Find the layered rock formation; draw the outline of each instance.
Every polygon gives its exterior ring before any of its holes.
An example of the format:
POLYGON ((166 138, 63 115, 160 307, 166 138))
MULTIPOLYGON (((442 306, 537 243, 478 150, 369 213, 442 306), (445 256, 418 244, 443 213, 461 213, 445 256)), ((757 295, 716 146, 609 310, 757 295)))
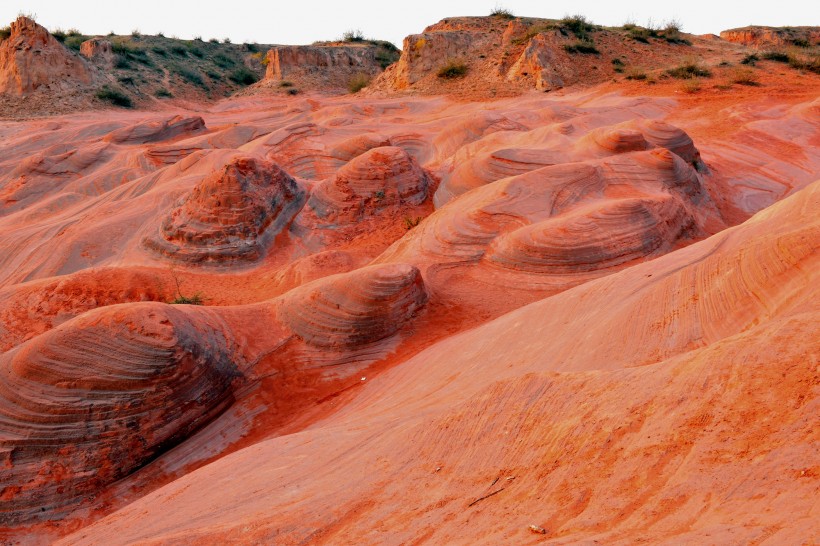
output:
POLYGON ((420 205, 428 196, 429 179, 427 175, 410 155, 401 148, 389 146, 373 148, 355 158, 340 169, 334 177, 318 185, 312 194, 308 204, 323 225, 346 224, 358 221, 365 213, 371 214, 381 209, 398 206, 405 204, 420 205))
POLYGON ((275 83, 286 81, 297 84, 302 87, 329 89, 346 88, 353 76, 362 75, 369 78, 383 71, 383 61, 391 56, 384 46, 367 43, 343 43, 316 44, 309 46, 278 46, 268 51, 266 58, 267 66, 265 78, 275 83))
POLYGON ((83 497, 95 495, 102 487, 130 473, 181 441, 223 411, 232 401, 231 383, 238 375, 232 341, 202 312, 196 318, 164 304, 138 304, 101 309, 66 323, 0 357, 0 451, 4 463, 0 468, 1 496, 4 500, 0 513, 4 521, 26 520, 39 515, 45 509, 57 514, 83 497))
POLYGON ((326 350, 353 349, 382 340, 394 334, 423 306, 427 298, 419 269, 405 264, 371 266, 349 274, 315 282, 284 297, 278 315, 296 335, 309 344, 326 350))
POLYGON ((157 235, 145 239, 145 244, 151 249, 178 260, 201 263, 223 263, 235 261, 254 261, 263 255, 272 239, 292 218, 303 202, 303 192, 292 178, 276 164, 249 156, 240 156, 204 179, 190 192, 164 220, 157 235))
POLYGON ((205 122, 200 116, 186 117, 179 115, 156 121, 142 122, 113 131, 105 137, 106 141, 119 144, 141 144, 158 142, 175 138, 179 136, 196 134, 205 130, 205 122))
POLYGON ((813 26, 783 27, 750 26, 726 30, 720 33, 721 38, 728 41, 752 47, 765 48, 800 45, 805 46, 812 46, 820 44, 820 27, 813 26))
POLYGON ((69 89, 78 85, 89 84, 92 79, 90 71, 80 59, 72 54, 50 34, 46 29, 27 17, 21 16, 10 26, 11 32, 9 38, 0 43, 0 93, 22 96, 28 95, 41 88, 69 89))

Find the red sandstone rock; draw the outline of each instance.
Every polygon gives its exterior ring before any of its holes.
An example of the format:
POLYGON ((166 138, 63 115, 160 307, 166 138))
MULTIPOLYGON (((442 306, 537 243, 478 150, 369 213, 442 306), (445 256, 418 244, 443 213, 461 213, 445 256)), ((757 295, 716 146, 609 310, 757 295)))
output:
POLYGON ((73 55, 48 33, 46 29, 27 17, 21 16, 11 24, 11 35, 0 44, 0 94, 27 95, 41 88, 50 87, 67 89, 78 84, 82 85, 91 83, 91 73, 81 60, 73 55))
POLYGON ((80 47, 80 54, 91 60, 99 63, 109 68, 113 67, 114 56, 112 43, 110 41, 97 38, 93 38, 83 42, 80 47))
POLYGON ((275 164, 249 156, 240 156, 202 180, 163 221, 159 234, 145 239, 145 244, 150 248, 178 260, 202 263, 213 262, 219 263, 238 260, 253 261, 263 256, 273 237, 286 226, 303 202, 302 191, 291 177, 275 164))
POLYGON ((797 27, 783 27, 779 28, 760 26, 749 26, 747 27, 725 30, 720 33, 721 39, 740 44, 760 48, 766 48, 786 46, 792 46, 799 42, 814 45, 820 44, 820 27, 801 26, 797 27))

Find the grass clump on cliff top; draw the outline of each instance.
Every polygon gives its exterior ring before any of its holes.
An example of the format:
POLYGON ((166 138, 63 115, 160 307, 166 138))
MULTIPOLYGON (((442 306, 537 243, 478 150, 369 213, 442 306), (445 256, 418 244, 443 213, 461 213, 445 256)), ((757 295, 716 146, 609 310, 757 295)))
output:
POLYGON ((490 16, 495 17, 502 19, 507 19, 507 20, 515 18, 514 14, 509 10, 501 6, 497 6, 490 12, 490 16))
POLYGON ((127 108, 132 107, 132 101, 130 97, 120 90, 107 86, 105 86, 96 92, 96 98, 109 102, 114 105, 127 108))
POLYGON ((446 79, 454 79, 464 77, 468 71, 468 67, 464 62, 456 60, 450 60, 438 70, 437 75, 439 78, 446 79))
POLYGON ((564 30, 571 32, 580 40, 588 40, 589 33, 597 29, 585 16, 578 14, 570 16, 565 16, 560 22, 560 27, 564 30))
POLYGON ((365 38, 361 30, 357 29, 349 30, 343 33, 342 41, 347 42, 364 42, 365 38))

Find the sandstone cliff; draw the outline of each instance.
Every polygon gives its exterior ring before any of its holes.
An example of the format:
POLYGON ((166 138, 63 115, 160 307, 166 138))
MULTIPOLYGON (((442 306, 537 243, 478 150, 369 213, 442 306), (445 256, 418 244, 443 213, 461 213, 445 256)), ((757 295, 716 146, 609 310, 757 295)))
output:
POLYGON ((71 88, 91 82, 91 74, 83 61, 73 55, 44 28, 31 19, 21 16, 10 25, 11 33, 8 39, 0 43, 0 93, 22 96, 27 95, 42 87, 61 89, 71 88))
POLYGON ((820 27, 805 26, 797 27, 783 27, 779 28, 760 26, 748 26, 740 28, 725 30, 720 33, 721 38, 728 41, 754 47, 801 46, 806 47, 820 44, 820 27))
POLYGON ((276 83, 288 82, 301 88, 324 89, 347 88, 354 77, 369 79, 382 71, 385 65, 396 59, 397 53, 388 43, 344 42, 320 43, 308 46, 278 46, 269 50, 266 57, 267 63, 266 79, 276 83))

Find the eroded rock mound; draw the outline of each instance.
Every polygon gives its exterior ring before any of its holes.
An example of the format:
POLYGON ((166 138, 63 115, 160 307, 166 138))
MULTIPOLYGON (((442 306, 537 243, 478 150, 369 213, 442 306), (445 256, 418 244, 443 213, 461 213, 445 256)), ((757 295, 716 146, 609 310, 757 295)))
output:
POLYGON ((181 309, 164 304, 146 303, 111 307, 92 311, 36 338, 0 358, 3 380, 0 384, 0 494, 0 520, 7 523, 32 519, 46 506, 51 516, 124 476, 180 442, 226 408, 233 400, 231 385, 237 375, 235 348, 226 333, 215 327, 204 311, 192 318, 181 309))
POLYGON ((378 209, 405 204, 419 205, 427 198, 429 182, 428 176, 413 158, 404 149, 393 146, 387 146, 372 149, 357 157, 340 169, 334 177, 317 186, 308 203, 320 221, 329 224, 350 223, 360 218, 367 209, 378 209))
POLYGON ((361 74, 371 77, 381 72, 383 68, 379 61, 381 46, 366 43, 332 43, 307 46, 280 46, 269 50, 267 54, 267 68, 265 79, 276 82, 287 81, 298 83, 301 87, 318 88, 346 88, 354 75, 361 74))
POLYGON ((568 214, 520 228, 495 239, 484 258, 493 265, 525 272, 552 275, 565 275, 610 268, 655 254, 668 252, 685 233, 693 228, 693 220, 679 200, 668 194, 654 198, 633 198, 592 205, 575 210, 568 214))
POLYGON ((69 88, 78 84, 90 84, 91 74, 81 59, 73 55, 49 33, 46 29, 27 17, 21 16, 11 24, 9 38, 0 43, 0 92, 18 96, 28 95, 42 87, 69 88))
POLYGON ((327 349, 355 348, 373 343, 393 335, 423 306, 427 298, 420 272, 417 268, 406 264, 387 264, 367 267, 348 273, 317 281, 295 291, 284 298, 278 313, 281 320, 290 326, 294 333, 310 345, 327 349))
POLYGON ((114 59, 113 46, 110 41, 98 38, 93 38, 83 42, 80 47, 80 54, 85 57, 91 60, 99 63, 110 68, 113 64, 114 59))
POLYGON ((104 140, 120 144, 140 144, 156 142, 167 140, 183 135, 193 135, 205 130, 205 122, 200 116, 186 117, 177 115, 166 119, 139 123, 113 131, 104 140))
POLYGON ((149 248, 176 259, 193 262, 210 262, 253 261, 262 256, 271 240, 292 218, 303 203, 303 192, 291 176, 274 163, 250 156, 239 156, 219 170, 206 177, 185 197, 163 222, 157 236, 146 238, 144 242, 149 248))

